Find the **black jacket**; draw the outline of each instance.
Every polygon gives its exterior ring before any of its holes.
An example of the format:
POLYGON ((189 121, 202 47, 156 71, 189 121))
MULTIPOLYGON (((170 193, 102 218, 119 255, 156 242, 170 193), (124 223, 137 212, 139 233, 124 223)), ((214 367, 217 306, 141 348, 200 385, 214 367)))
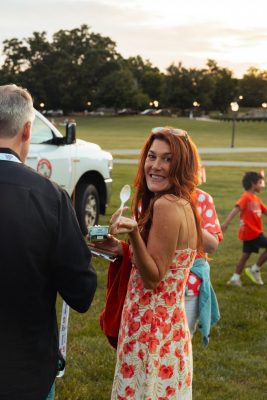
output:
POLYGON ((96 288, 96 274, 90 263, 91 256, 80 230, 69 196, 63 190, 22 163, 0 160, 0 400, 44 400, 48 394, 57 372, 58 335, 55 306, 57 293, 74 309, 80 312, 85 312, 91 304, 96 288))

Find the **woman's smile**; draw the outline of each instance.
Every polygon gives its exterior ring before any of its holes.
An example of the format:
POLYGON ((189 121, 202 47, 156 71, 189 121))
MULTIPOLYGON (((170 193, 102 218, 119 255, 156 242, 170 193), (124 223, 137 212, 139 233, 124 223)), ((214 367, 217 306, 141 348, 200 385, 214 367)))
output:
POLYGON ((158 175, 152 174, 150 175, 152 179, 157 181, 161 181, 165 179, 165 177, 158 175))
POLYGON ((147 158, 144 166, 147 185, 149 190, 155 193, 167 190, 170 186, 169 178, 169 174, 171 159, 171 154, 169 144, 162 140, 156 139, 152 144, 148 152, 147 158))

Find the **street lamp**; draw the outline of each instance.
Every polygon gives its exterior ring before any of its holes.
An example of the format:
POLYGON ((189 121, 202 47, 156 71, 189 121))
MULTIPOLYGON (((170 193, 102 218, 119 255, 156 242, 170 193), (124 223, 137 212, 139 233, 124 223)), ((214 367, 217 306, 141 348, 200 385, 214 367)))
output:
POLYGON ((263 112, 264 116, 263 114, 264 119, 265 119, 267 115, 266 111, 267 113, 267 103, 265 102, 262 103, 263 112))
POLYGON ((45 103, 43 102, 42 101, 39 105, 42 113, 44 114, 45 113, 44 106, 45 108, 45 103))
POLYGON ((235 133, 236 117, 239 107, 238 103, 236 102, 231 102, 230 104, 232 112, 233 112, 232 125, 232 133, 231 146, 233 149, 234 145, 235 133))
POLYGON ((198 101, 193 101, 192 106, 193 104, 193 108, 190 112, 190 115, 189 116, 191 120, 194 116, 194 109, 196 112, 196 116, 197 114, 197 110, 200 106, 200 103, 196 102, 198 101))
POLYGON ((150 101, 149 104, 151 107, 158 108, 159 106, 159 101, 157 100, 152 100, 154 101, 150 101))

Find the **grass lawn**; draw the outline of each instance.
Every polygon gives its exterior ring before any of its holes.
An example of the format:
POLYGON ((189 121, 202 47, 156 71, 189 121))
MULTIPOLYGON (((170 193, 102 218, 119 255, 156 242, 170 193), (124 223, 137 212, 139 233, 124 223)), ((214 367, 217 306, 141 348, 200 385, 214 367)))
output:
MULTIPOLYGON (((224 239, 210 262, 213 286, 217 294, 221 312, 221 320, 212 330, 210 344, 206 349, 202 345, 200 335, 196 334, 193 340, 194 372, 193 387, 193 400, 267 400, 267 366, 266 359, 267 337, 267 265, 264 269, 262 275, 266 285, 259 288, 243 276, 244 288, 227 287, 226 283, 232 273, 241 250, 241 243, 237 239, 238 217, 236 217, 225 234, 224 239)), ((64 377, 56 381, 56 400, 109 400, 116 355, 100 331, 98 319, 104 304, 108 262, 94 258, 93 262, 98 274, 98 289, 91 308, 84 316, 71 310, 69 326, 67 365, 64 377)), ((230 125, 226 123, 207 123, 181 119, 165 123, 157 117, 132 117, 114 118, 83 118, 81 127, 77 127, 78 136, 89 139, 86 134, 86 121, 90 130, 90 140, 100 143, 104 148, 138 148, 149 130, 153 126, 170 124, 188 129, 199 145, 205 147, 217 147, 229 145, 230 135, 230 125)), ((242 192, 241 179, 247 168, 206 167, 207 181, 202 188, 212 194, 221 222, 225 218, 242 192)), ((107 223, 112 213, 120 205, 119 190, 126 183, 131 184, 137 166, 125 165, 115 165, 113 173, 114 184, 112 198, 106 216, 102 218, 101 223, 107 223)), ((240 147, 266 147, 266 137, 267 125, 258 123, 244 123, 236 126, 244 129, 237 142, 240 147)), ((253 161, 265 161, 267 158, 262 159, 252 153, 249 160, 253 161)), ((267 188, 259 197, 267 204, 267 188)), ((251 259, 251 263, 256 260, 255 254, 251 259)))
MULTIPOLYGON (((137 149, 141 147, 152 127, 169 125, 187 130, 195 142, 200 147, 230 147, 231 142, 232 126, 231 122, 211 121, 201 121, 187 118, 169 117, 142 116, 108 117, 75 117, 77 124, 77 134, 79 138, 97 143, 104 149, 119 149, 132 148, 137 149)), ((267 129, 267 123, 261 122, 236 122, 235 147, 266 147, 267 129)))

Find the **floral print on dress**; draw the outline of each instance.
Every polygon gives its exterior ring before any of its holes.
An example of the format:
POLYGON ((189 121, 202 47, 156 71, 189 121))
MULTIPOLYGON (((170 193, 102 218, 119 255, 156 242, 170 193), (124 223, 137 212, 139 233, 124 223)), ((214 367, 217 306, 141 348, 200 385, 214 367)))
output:
POLYGON ((123 310, 117 352, 117 361, 112 391, 111 400, 192 400, 192 354, 191 341, 184 310, 184 289, 196 252, 190 249, 176 250, 172 264, 159 285, 155 290, 145 289, 137 267, 133 266, 129 282, 128 289, 123 310))

